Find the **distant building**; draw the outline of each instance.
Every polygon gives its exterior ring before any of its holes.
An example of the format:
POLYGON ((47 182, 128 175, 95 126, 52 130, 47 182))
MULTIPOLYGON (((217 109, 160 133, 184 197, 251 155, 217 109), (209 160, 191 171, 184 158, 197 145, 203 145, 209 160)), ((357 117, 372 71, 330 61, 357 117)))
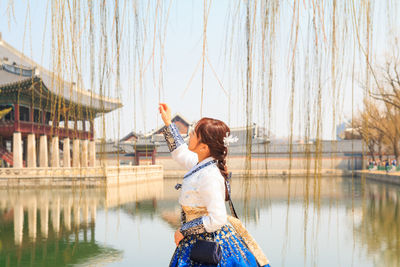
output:
MULTIPOLYGON (((163 151, 167 152, 167 146, 163 135, 162 132, 165 126, 163 125, 157 129, 143 136, 142 138, 157 145, 157 151, 160 151, 160 145, 161 147, 162 145, 161 151, 163 151)), ((177 113, 178 114, 174 115, 171 121, 176 124, 178 129, 180 133, 184 139, 187 139, 189 134, 190 129, 196 124, 192 122, 192 123, 183 116, 181 114, 177 113)))
MULTIPOLYGON (((154 164, 156 152, 160 150, 165 152, 169 152, 162 132, 165 126, 163 125, 149 133, 143 134, 132 131, 117 142, 113 141, 104 142, 99 140, 96 144, 98 154, 107 155, 107 158, 121 157, 120 159, 123 164, 130 162, 134 164, 139 164, 139 157, 149 158, 151 157, 154 164)), ((185 138, 187 138, 190 127, 194 124, 189 122, 189 121, 179 113, 173 116, 172 120, 177 126, 181 135, 185 138)))
POLYGON ((128 142, 137 141, 141 135, 142 134, 137 134, 137 133, 133 131, 127 135, 120 140, 120 142, 128 142))
POLYGON ((347 128, 341 133, 340 138, 341 136, 341 140, 361 140, 362 138, 360 134, 360 133, 359 129, 355 128, 347 128))
POLYGON ((230 128, 231 132, 231 135, 234 136, 238 137, 238 142, 232 144, 231 146, 245 146, 247 142, 246 138, 248 133, 248 131, 251 135, 252 144, 266 144, 270 143, 270 141, 267 137, 265 128, 261 127, 254 123, 249 127, 236 127, 230 128))
MULTIPOLYGON (((190 123, 185 117, 178 113, 175 115, 174 115, 171 121, 176 124, 177 127, 181 135, 188 135, 190 126, 194 124, 195 123, 190 123)), ((162 132, 163 128, 164 130, 164 126, 162 126, 160 127, 151 133, 149 134, 152 135, 162 134, 162 132)))
MULTIPOLYGON (((133 147, 138 144, 142 145, 147 143, 149 146, 154 144, 158 155, 165 155, 169 154, 169 150, 162 132, 165 126, 163 125, 157 129, 147 134, 138 134, 133 131, 121 139, 118 147, 127 153, 129 153, 126 146, 133 147)), ((270 143, 270 141, 267 137, 265 128, 261 127, 256 124, 253 124, 249 127, 235 127, 231 128, 231 135, 238 137, 238 142, 231 144, 231 152, 240 154, 244 153, 247 140, 246 141, 247 132, 249 131, 251 138, 251 142, 252 146, 256 146, 260 145, 263 146, 270 143)), ((172 117, 172 122, 176 124, 184 140, 188 143, 189 137, 189 131, 194 128, 195 122, 191 122, 182 115, 178 113, 172 117)), ((116 153, 119 150, 115 147, 108 147, 116 153)))
POLYGON ((133 146, 123 148, 118 142, 109 140, 110 141, 106 141, 101 139, 96 139, 96 151, 97 155, 111 155, 133 153, 133 146))
MULTIPOLYGON (((352 131, 347 128, 343 133, 343 140, 321 140, 317 143, 315 139, 305 140, 298 137, 293 138, 293 143, 289 145, 289 138, 283 138, 279 139, 275 137, 268 138, 268 130, 254 123, 248 127, 231 127, 231 135, 238 138, 238 142, 230 144, 229 149, 229 156, 233 158, 243 158, 250 151, 252 158, 259 158, 278 159, 272 162, 286 162, 289 158, 296 159, 303 159, 308 156, 313 157, 321 156, 323 158, 329 158, 333 156, 336 158, 343 158, 342 167, 360 169, 362 161, 362 141, 355 139, 349 140, 347 133, 352 131), (247 139, 248 133, 249 137, 250 145, 247 139)), ((155 147, 157 158, 170 158, 170 153, 162 133, 163 126, 147 134, 136 134, 133 132, 122 138, 118 147, 111 148, 116 152, 120 149, 124 151, 119 161, 129 161, 135 164, 133 155, 136 154, 135 147, 138 151, 147 145, 149 149, 155 147)), ((177 124, 180 132, 185 142, 188 143, 190 130, 194 128, 195 124, 190 122, 181 115, 178 114, 173 117, 172 121, 177 124)), ((154 154, 149 151, 145 156, 148 161, 154 154)), ((277 167, 280 163, 274 163, 277 167)), ((354 134, 352 138, 357 138, 354 134)))
POLYGON ((343 140, 344 138, 344 131, 345 131, 348 124, 348 122, 343 122, 337 125, 336 126, 336 139, 339 140, 343 140))
MULTIPOLYGON (((146 141, 151 143, 164 141, 164 138, 162 132, 165 126, 163 125, 158 128, 146 134, 139 134, 133 131, 121 139, 120 138, 120 143, 133 142, 137 142, 141 141, 142 142, 146 141)), ((188 135, 190 127, 194 125, 191 123, 185 117, 178 113, 172 117, 172 122, 176 124, 178 128, 181 135, 185 137, 188 135)))
MULTIPOLYGON (((246 139, 248 130, 252 138, 250 138, 252 147, 262 146, 263 147, 270 142, 265 133, 266 133, 265 129, 255 124, 254 124, 249 127, 231 127, 231 135, 238 137, 238 141, 230 145, 231 154, 241 154, 245 153, 246 149, 247 140, 246 139)), ((157 151, 158 155, 165 156, 169 154, 169 150, 164 138, 161 132, 162 128, 152 133, 148 138, 154 142, 157 146, 157 151)), ((190 129, 194 128, 195 123, 189 124, 187 120, 184 121, 185 128, 180 128, 180 133, 187 144, 189 140, 189 136, 188 136, 190 129)))

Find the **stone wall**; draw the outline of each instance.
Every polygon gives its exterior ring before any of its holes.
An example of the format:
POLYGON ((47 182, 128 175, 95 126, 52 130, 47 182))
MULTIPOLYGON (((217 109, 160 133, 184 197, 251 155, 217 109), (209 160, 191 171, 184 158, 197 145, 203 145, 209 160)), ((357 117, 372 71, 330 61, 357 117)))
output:
POLYGON ((362 171, 358 171, 356 172, 357 176, 363 178, 380 182, 389 183, 393 184, 400 185, 400 173, 398 172, 388 172, 388 173, 384 171, 372 171, 364 170, 362 171))
POLYGON ((85 185, 88 186, 109 186, 159 180, 163 180, 163 167, 159 165, 150 165, 148 166, 109 166, 101 167, 55 168, 0 168, 0 187, 13 187, 26 186, 30 187, 41 186, 58 186, 65 187, 85 185))

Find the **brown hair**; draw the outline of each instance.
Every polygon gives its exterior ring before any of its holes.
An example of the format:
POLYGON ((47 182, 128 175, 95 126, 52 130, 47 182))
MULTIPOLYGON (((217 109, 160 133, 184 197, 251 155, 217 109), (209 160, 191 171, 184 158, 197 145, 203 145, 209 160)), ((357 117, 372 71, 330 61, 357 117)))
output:
MULTIPOLYGON (((210 152, 210 156, 217 160, 217 165, 224 179, 228 179, 228 170, 226 164, 226 158, 228 149, 224 144, 224 137, 230 134, 230 128, 223 122, 219 120, 205 117, 200 120, 196 125, 194 130, 199 139, 199 142, 206 144, 208 147, 210 152)), ((228 200, 228 192, 226 188, 225 193, 225 199, 228 200)), ((225 182, 225 187, 227 186, 225 182)))

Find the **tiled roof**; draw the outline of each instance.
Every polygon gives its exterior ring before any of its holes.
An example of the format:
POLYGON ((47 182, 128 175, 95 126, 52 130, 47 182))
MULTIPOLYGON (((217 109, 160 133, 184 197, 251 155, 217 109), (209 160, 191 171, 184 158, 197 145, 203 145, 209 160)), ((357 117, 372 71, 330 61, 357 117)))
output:
POLYGON ((41 79, 48 90, 55 94, 63 97, 68 100, 77 104, 85 106, 106 112, 122 107, 122 103, 118 99, 114 99, 102 96, 89 91, 83 90, 74 85, 74 83, 62 80, 53 73, 40 66, 7 43, 4 40, 0 39, 0 88, 32 79, 32 77, 38 77, 41 79), (25 70, 25 74, 31 73, 31 75, 24 75, 20 73, 22 72, 16 73, 20 70, 25 70))

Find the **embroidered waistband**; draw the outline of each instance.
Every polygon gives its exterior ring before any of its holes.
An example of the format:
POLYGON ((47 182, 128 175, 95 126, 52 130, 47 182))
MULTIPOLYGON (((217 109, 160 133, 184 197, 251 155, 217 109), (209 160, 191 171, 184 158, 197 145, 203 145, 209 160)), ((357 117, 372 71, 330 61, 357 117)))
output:
POLYGON ((188 222, 206 215, 208 215, 208 213, 206 207, 198 207, 182 206, 182 208, 185 214, 186 221, 188 222))

